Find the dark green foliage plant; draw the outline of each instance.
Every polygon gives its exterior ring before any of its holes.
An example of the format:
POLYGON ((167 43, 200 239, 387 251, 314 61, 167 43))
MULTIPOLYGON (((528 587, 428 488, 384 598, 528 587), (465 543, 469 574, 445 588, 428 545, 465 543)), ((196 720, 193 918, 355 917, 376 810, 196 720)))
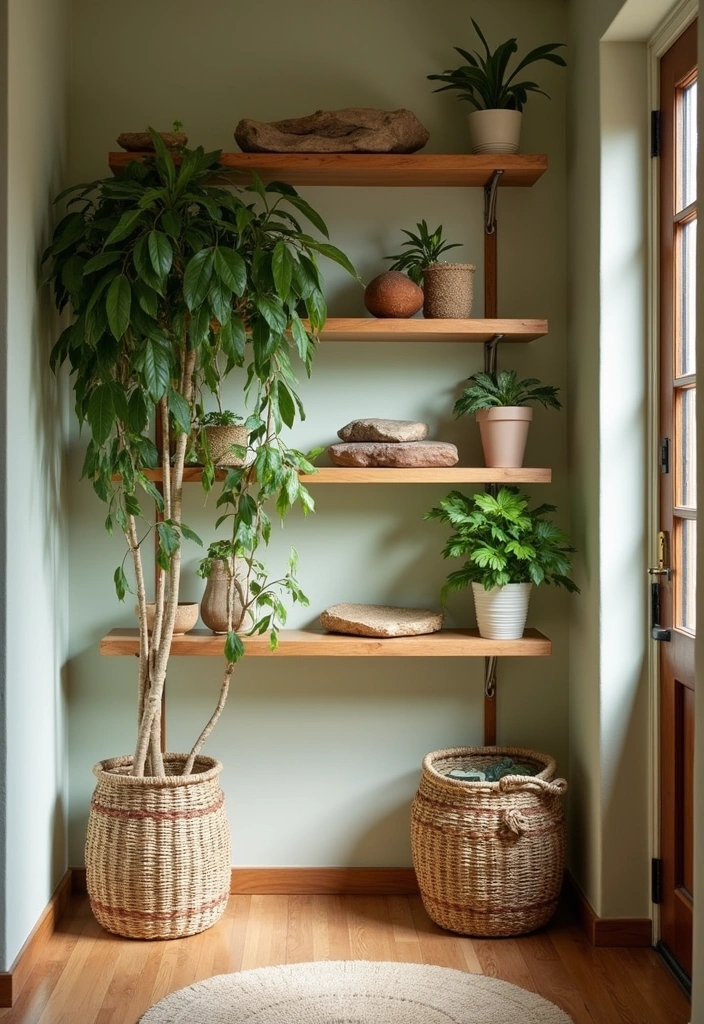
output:
POLYGON ((559 389, 553 386, 543 385, 537 378, 518 379, 516 371, 505 370, 497 373, 478 372, 467 378, 470 386, 464 390, 456 402, 453 411, 456 416, 471 415, 480 410, 498 407, 510 407, 525 406, 531 403, 540 403, 546 408, 561 409, 561 404, 557 396, 559 389))
POLYGON ((484 55, 475 50, 471 52, 459 47, 453 47, 467 63, 453 69, 447 69, 441 74, 431 74, 426 78, 446 83, 433 91, 458 90, 458 100, 465 100, 478 110, 489 109, 512 109, 521 112, 530 92, 548 96, 535 82, 528 80, 516 80, 520 72, 529 65, 541 61, 547 61, 562 67, 566 66, 566 60, 553 51, 565 45, 561 43, 544 44, 530 51, 508 75, 509 60, 518 50, 517 38, 511 38, 502 43, 492 52, 477 22, 471 18, 472 24, 484 47, 484 55))
POLYGON ((409 278, 418 285, 423 285, 423 269, 436 264, 443 253, 457 247, 461 247, 461 243, 449 243, 442 238, 442 224, 431 233, 428 228, 426 221, 422 221, 416 224, 417 234, 405 229, 401 229, 408 237, 407 241, 403 242, 402 246, 407 247, 405 252, 384 258, 393 261, 390 270, 405 272, 409 278))
MULTIPOLYGON (((243 368, 249 442, 256 455, 244 471, 228 478, 220 501, 228 504, 233 544, 247 554, 268 542, 271 526, 263 508, 270 500, 281 517, 298 501, 307 513, 314 505, 297 472, 313 470, 308 458, 287 446, 281 432, 305 412, 296 391, 295 358, 310 373, 318 332, 327 316, 318 256, 335 261, 358 279, 349 259, 327 240, 327 229, 320 215, 288 185, 274 182, 264 186, 256 177, 247 188, 234 188, 218 165, 220 152, 182 148, 176 158, 152 130, 155 157, 130 163, 123 175, 72 186, 56 198, 68 206, 43 257, 58 311, 69 310, 73 317, 52 348, 51 365, 56 371, 66 362, 72 375, 77 420, 89 432, 83 472, 107 507, 106 530, 122 530, 129 549, 113 577, 120 600, 130 589, 124 562, 131 556, 139 608, 140 648, 138 700, 139 726, 132 774, 165 774, 160 748, 161 702, 179 594, 182 542, 200 540, 182 519, 184 463, 207 394, 219 397, 221 381, 235 368, 243 368), (150 533, 157 536, 156 614, 152 633, 148 633, 142 547, 150 533), (154 485, 155 469, 162 468, 163 493, 154 485), (302 220, 308 221, 323 240, 303 229, 302 220)), ((233 666, 245 650, 239 636, 231 629, 224 644, 227 668, 218 709, 193 747, 186 773, 221 711, 233 666)), ((270 628, 274 645, 281 610, 277 604, 263 630, 261 617, 254 625, 257 632, 270 628)), ((202 477, 206 492, 213 487, 216 471, 208 454, 202 477)), ((288 592, 295 601, 304 599, 292 573, 288 592)))
POLYGON ((555 505, 543 504, 532 510, 528 508, 530 498, 513 487, 501 487, 496 495, 478 493, 470 497, 453 490, 434 508, 425 514, 425 519, 439 521, 454 530, 442 552, 444 558, 465 558, 463 567, 450 573, 442 592, 443 602, 450 591, 463 590, 471 583, 481 583, 486 590, 514 583, 550 584, 563 587, 572 593, 580 590, 568 574, 571 569, 570 555, 575 551, 565 533, 544 516, 556 510, 555 505))
POLYGON ((202 414, 198 420, 201 426, 215 426, 228 427, 243 424, 244 420, 242 416, 236 414, 229 410, 217 410, 202 414))

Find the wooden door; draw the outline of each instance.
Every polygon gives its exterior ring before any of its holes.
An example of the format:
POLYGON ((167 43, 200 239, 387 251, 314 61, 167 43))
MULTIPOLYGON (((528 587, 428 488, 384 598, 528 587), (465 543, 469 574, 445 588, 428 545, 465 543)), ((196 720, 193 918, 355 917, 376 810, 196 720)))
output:
POLYGON ((661 212, 660 435, 663 440, 661 451, 659 561, 652 576, 653 624, 666 627, 660 631, 661 799, 661 943, 689 976, 692 968, 693 843, 694 657, 696 595, 696 461, 695 438, 696 406, 695 315, 697 203, 696 190, 697 106, 697 28, 694 22, 661 59, 661 212))

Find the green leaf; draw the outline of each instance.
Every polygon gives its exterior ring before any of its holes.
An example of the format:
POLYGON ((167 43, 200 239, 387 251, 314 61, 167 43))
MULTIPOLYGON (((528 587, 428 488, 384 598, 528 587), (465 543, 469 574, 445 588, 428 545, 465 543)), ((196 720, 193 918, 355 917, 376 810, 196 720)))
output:
POLYGON ((194 348, 198 348, 208 337, 210 332, 211 312, 207 303, 203 303, 192 318, 189 329, 189 337, 194 348))
POLYGON ((142 210, 130 210, 123 214, 115 228, 110 233, 105 241, 105 245, 109 245, 125 238, 131 234, 143 215, 142 210))
POLYGON ((279 410, 283 421, 289 429, 292 427, 295 419, 295 404, 290 392, 283 381, 278 381, 278 390, 279 410))
POLYGON ((115 571, 113 576, 115 588, 117 596, 120 601, 124 600, 129 589, 128 581, 122 566, 119 566, 115 571))
POLYGON ((170 388, 168 394, 168 401, 169 409, 179 430, 184 433, 190 434, 191 430, 191 410, 189 404, 180 392, 170 388))
POLYGON ((295 342, 301 360, 305 362, 307 357, 308 352, 309 338, 298 314, 294 312, 291 317, 291 328, 292 336, 295 342))
POLYGON ((87 418, 90 425, 94 441, 97 446, 101 446, 106 442, 112 431, 115 418, 112 390, 109 384, 101 384, 92 392, 87 409, 87 418))
POLYGON ((64 264, 61 271, 61 280, 63 285, 67 291, 73 294, 77 294, 81 289, 83 285, 83 278, 86 264, 84 259, 77 255, 72 255, 64 264))
POLYGON ((86 223, 82 213, 75 212, 66 216, 57 226, 55 238, 48 250, 50 254, 55 256, 64 251, 83 237, 86 230, 86 223))
POLYGON ((208 292, 213 272, 213 265, 214 261, 213 252, 209 249, 202 249, 191 258, 186 267, 183 280, 183 292, 188 309, 192 311, 202 304, 208 292))
POLYGON ((224 284, 239 297, 243 295, 246 288, 247 274, 245 262, 237 251, 221 246, 214 248, 214 266, 215 272, 224 284))
POLYGON ((164 521, 157 523, 157 529, 159 537, 159 545, 169 557, 173 556, 180 548, 180 539, 177 530, 172 526, 170 522, 164 521))
POLYGON ((180 214, 174 210, 167 210, 162 214, 161 223, 164 231, 174 239, 178 238, 182 229, 182 219, 180 214))
POLYGON ((285 242, 280 240, 275 245, 272 257, 272 270, 276 289, 280 298, 285 302, 288 298, 291 288, 294 261, 289 249, 285 242))
POLYGON ((202 547, 203 543, 202 539, 191 529, 185 524, 181 522, 181 531, 183 536, 197 544, 202 547))
POLYGON ((136 476, 136 480, 155 503, 160 512, 164 510, 164 503, 163 496, 153 482, 141 472, 137 472, 136 476))
POLYGON ((161 280, 154 270, 149 251, 147 236, 145 234, 137 243, 134 249, 133 256, 133 262, 136 270, 139 276, 147 285, 161 294, 163 293, 161 280))
POLYGON ((244 325, 241 319, 233 316, 227 323, 222 325, 219 336, 221 347, 230 364, 230 368, 243 365, 246 340, 246 335, 244 325))
POLYGON ((147 389, 153 400, 157 402, 165 395, 170 379, 170 370, 168 357, 162 346, 155 344, 151 339, 147 339, 144 343, 138 368, 142 371, 147 389))
POLYGON ((302 240, 306 247, 312 249, 341 266, 353 277, 361 284, 361 279, 348 257, 338 248, 328 243, 323 243, 306 235, 302 236, 302 240))
POLYGON ((107 267, 124 258, 124 253, 120 251, 111 251, 109 252, 102 252, 94 256, 86 262, 82 272, 87 275, 107 267))
POLYGON ((237 663, 244 655, 245 651, 243 643, 239 636, 234 631, 230 631, 227 635, 224 652, 227 661, 231 663, 237 663))
POLYGON ((129 280, 126 275, 120 274, 113 281, 107 293, 106 308, 109 326, 114 336, 119 340, 124 334, 130 322, 131 302, 131 288, 129 280))
POLYGON ((139 306, 147 315, 156 320, 158 313, 158 293, 151 287, 141 280, 137 280, 133 285, 133 290, 137 298, 139 306))
POLYGON ((258 295, 254 298, 256 307, 273 332, 280 334, 286 330, 287 324, 287 320, 286 315, 280 303, 274 299, 264 295, 258 295))
POLYGON ((128 421, 131 428, 136 434, 141 434, 147 424, 148 416, 145 399, 141 389, 135 387, 130 396, 128 402, 128 421))
POLYGON ((329 233, 326 224, 320 215, 303 199, 298 195, 291 195, 287 197, 288 202, 301 212, 326 238, 329 238, 329 233))
POLYGON ((154 270, 159 277, 163 277, 167 275, 171 268, 173 260, 173 248, 167 236, 163 233, 156 230, 152 230, 147 237, 148 239, 148 248, 151 261, 154 270))

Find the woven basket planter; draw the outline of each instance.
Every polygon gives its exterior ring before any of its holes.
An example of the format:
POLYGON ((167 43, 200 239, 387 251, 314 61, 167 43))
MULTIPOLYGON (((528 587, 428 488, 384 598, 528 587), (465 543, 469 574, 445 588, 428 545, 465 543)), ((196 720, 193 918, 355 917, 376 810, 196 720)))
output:
POLYGON ((457 933, 476 936, 513 936, 526 933, 545 925, 555 911, 563 879, 567 830, 560 799, 568 787, 563 779, 554 779, 556 764, 551 757, 533 751, 509 747, 449 748, 428 754, 423 760, 421 781, 411 809, 411 837, 413 861, 425 910, 437 925, 457 933), (453 768, 480 768, 506 756, 540 769, 536 776, 508 776, 495 783, 464 781, 447 777, 441 772, 453 768))
POLYGON ((93 770, 98 781, 91 801, 86 844, 87 889, 93 913, 100 924, 109 931, 129 938, 154 939, 178 938, 201 932, 215 923, 225 911, 230 889, 230 836, 219 779, 222 764, 208 757, 197 757, 192 775, 180 776, 187 755, 164 754, 167 778, 129 776, 133 757, 118 757, 98 763, 93 770))
POLYGON ((229 426, 220 426, 205 426, 211 458, 214 465, 238 467, 245 465, 245 457, 233 453, 232 446, 236 446, 246 449, 249 443, 249 432, 246 427, 237 425, 229 426))
POLYGON ((437 263, 423 269, 423 287, 424 295, 423 314, 425 318, 455 318, 462 319, 469 318, 473 304, 473 292, 475 265, 455 263, 437 263))

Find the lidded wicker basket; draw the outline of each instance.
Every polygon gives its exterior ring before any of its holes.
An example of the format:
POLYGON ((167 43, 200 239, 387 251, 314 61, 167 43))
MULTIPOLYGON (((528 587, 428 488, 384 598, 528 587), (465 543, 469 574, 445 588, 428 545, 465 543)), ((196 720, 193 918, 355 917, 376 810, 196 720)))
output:
POLYGON ((219 779, 222 763, 208 757, 197 757, 192 775, 181 775, 187 755, 164 754, 166 778, 129 776, 133 758, 128 756, 102 761, 93 768, 97 781, 90 807, 85 853, 88 895, 94 916, 106 930, 130 938, 155 939, 177 938, 201 932, 215 923, 225 911, 230 889, 230 836, 219 779))
POLYGON ((425 910, 436 924, 455 933, 478 936, 516 936, 543 926, 555 912, 562 883, 566 844, 566 826, 560 799, 568 787, 564 779, 554 779, 556 767, 553 757, 526 749, 509 747, 450 748, 429 753, 423 760, 421 781, 411 808, 411 838, 413 861, 425 910), (534 776, 508 775, 496 782, 470 782, 446 776, 451 769, 482 769, 507 756, 537 770, 534 776))

